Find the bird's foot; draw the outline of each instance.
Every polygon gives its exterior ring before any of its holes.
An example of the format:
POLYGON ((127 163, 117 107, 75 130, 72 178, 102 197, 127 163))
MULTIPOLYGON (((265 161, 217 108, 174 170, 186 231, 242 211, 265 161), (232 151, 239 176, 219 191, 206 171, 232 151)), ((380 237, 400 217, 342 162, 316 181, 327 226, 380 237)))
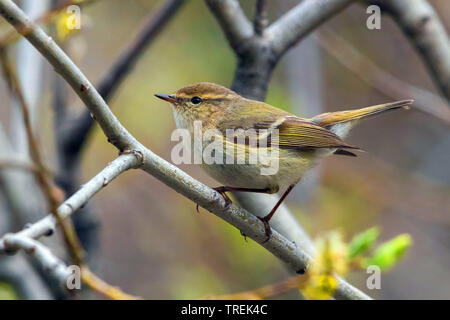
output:
POLYGON ((227 187, 222 186, 220 187, 212 188, 216 191, 223 196, 225 203, 224 210, 228 210, 230 207, 232 203, 232 201, 228 196, 226 193, 226 191, 229 191, 227 187))
POLYGON ((264 225, 266 238, 265 239, 262 243, 265 243, 270 240, 272 233, 272 231, 269 222, 270 219, 267 218, 267 216, 265 217, 258 217, 258 218, 264 225))
POLYGON ((248 243, 247 238, 246 234, 244 234, 241 230, 240 232, 241 236, 243 236, 246 243, 247 241, 248 243))

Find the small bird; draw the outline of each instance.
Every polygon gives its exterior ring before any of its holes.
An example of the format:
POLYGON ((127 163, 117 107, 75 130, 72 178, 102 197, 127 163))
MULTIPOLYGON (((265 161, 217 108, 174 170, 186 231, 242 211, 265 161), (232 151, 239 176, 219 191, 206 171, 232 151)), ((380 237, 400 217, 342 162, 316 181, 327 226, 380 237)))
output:
MULTIPOLYGON (((302 118, 263 102, 247 99, 227 88, 213 83, 203 82, 189 85, 180 89, 173 94, 156 94, 155 96, 168 102, 172 105, 177 128, 188 130, 194 142, 195 121, 200 121, 202 134, 209 130, 227 137, 223 142, 226 150, 222 156, 228 156, 230 152, 244 154, 247 158, 261 151, 273 151, 274 147, 270 144, 250 144, 248 139, 238 139, 242 132, 250 129, 259 132, 257 139, 270 137, 276 131, 278 135, 278 170, 272 174, 260 174, 264 164, 258 163, 200 163, 204 170, 223 185, 214 189, 224 197, 226 210, 232 203, 226 192, 234 191, 241 192, 276 193, 282 188, 286 189, 277 203, 267 215, 259 218, 264 224, 266 235, 265 243, 270 239, 271 233, 269 222, 277 209, 293 188, 301 179, 307 171, 316 165, 320 159, 332 154, 356 156, 354 151, 362 150, 341 140, 360 119, 389 110, 401 108, 407 108, 414 100, 404 100, 353 110, 324 113, 311 118, 302 118), (232 139, 228 139, 227 130, 238 132, 232 139)), ((191 152, 195 152, 195 143, 189 143, 191 152)), ((205 140, 200 148, 205 148, 205 140)))

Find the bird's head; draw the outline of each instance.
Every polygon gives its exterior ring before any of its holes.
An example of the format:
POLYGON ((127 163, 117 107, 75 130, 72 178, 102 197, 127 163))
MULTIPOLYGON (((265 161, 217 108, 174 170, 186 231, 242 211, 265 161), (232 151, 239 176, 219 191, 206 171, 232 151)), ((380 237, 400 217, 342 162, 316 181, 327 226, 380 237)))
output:
POLYGON ((155 96, 166 101, 170 102, 173 106, 176 112, 183 116, 188 116, 192 119, 197 119, 201 120, 211 116, 215 113, 224 109, 232 105, 240 99, 242 99, 237 93, 223 86, 207 82, 201 82, 186 86, 171 94, 155 94, 155 96))

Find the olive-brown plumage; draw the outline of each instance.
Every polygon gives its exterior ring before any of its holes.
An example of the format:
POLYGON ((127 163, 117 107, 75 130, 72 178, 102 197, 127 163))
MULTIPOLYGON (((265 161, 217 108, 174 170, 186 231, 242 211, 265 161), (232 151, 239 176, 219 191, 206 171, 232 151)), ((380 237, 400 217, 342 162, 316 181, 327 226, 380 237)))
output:
POLYGON ((275 207, 262 220, 266 228, 267 240, 271 234, 268 222, 278 207, 293 187, 302 178, 306 171, 313 167, 319 159, 334 153, 355 156, 352 150, 360 149, 343 141, 351 128, 362 118, 393 109, 404 108, 411 104, 413 100, 404 100, 355 110, 325 113, 309 119, 299 117, 265 103, 244 98, 227 88, 216 84, 205 82, 188 85, 171 95, 156 94, 156 96, 171 103, 177 127, 189 130, 192 136, 194 132, 194 121, 201 121, 203 133, 211 129, 221 133, 225 138, 227 130, 234 130, 241 129, 232 140, 225 139, 224 144, 231 147, 232 153, 241 152, 247 156, 260 152, 262 147, 270 151, 274 149, 272 145, 256 146, 241 142, 247 140, 239 140, 239 134, 246 134, 245 130, 255 130, 260 136, 259 132, 267 132, 266 136, 278 132, 278 170, 272 175, 262 175, 260 170, 264 164, 222 164, 218 163, 202 164, 207 173, 224 185, 215 189, 223 195, 228 207, 232 202, 224 192, 231 191, 240 191, 273 193, 284 187, 288 188, 275 207))

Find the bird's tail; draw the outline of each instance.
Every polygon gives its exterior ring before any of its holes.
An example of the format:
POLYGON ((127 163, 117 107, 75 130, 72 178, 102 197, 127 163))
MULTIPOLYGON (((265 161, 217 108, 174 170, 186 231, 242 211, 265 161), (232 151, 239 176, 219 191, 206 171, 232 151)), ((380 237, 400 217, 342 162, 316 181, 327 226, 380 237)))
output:
POLYGON ((401 108, 408 109, 413 100, 404 100, 378 105, 372 106, 360 109, 354 110, 343 111, 324 113, 314 117, 309 120, 320 126, 328 128, 334 125, 341 124, 349 122, 355 122, 360 119, 390 110, 401 108))

